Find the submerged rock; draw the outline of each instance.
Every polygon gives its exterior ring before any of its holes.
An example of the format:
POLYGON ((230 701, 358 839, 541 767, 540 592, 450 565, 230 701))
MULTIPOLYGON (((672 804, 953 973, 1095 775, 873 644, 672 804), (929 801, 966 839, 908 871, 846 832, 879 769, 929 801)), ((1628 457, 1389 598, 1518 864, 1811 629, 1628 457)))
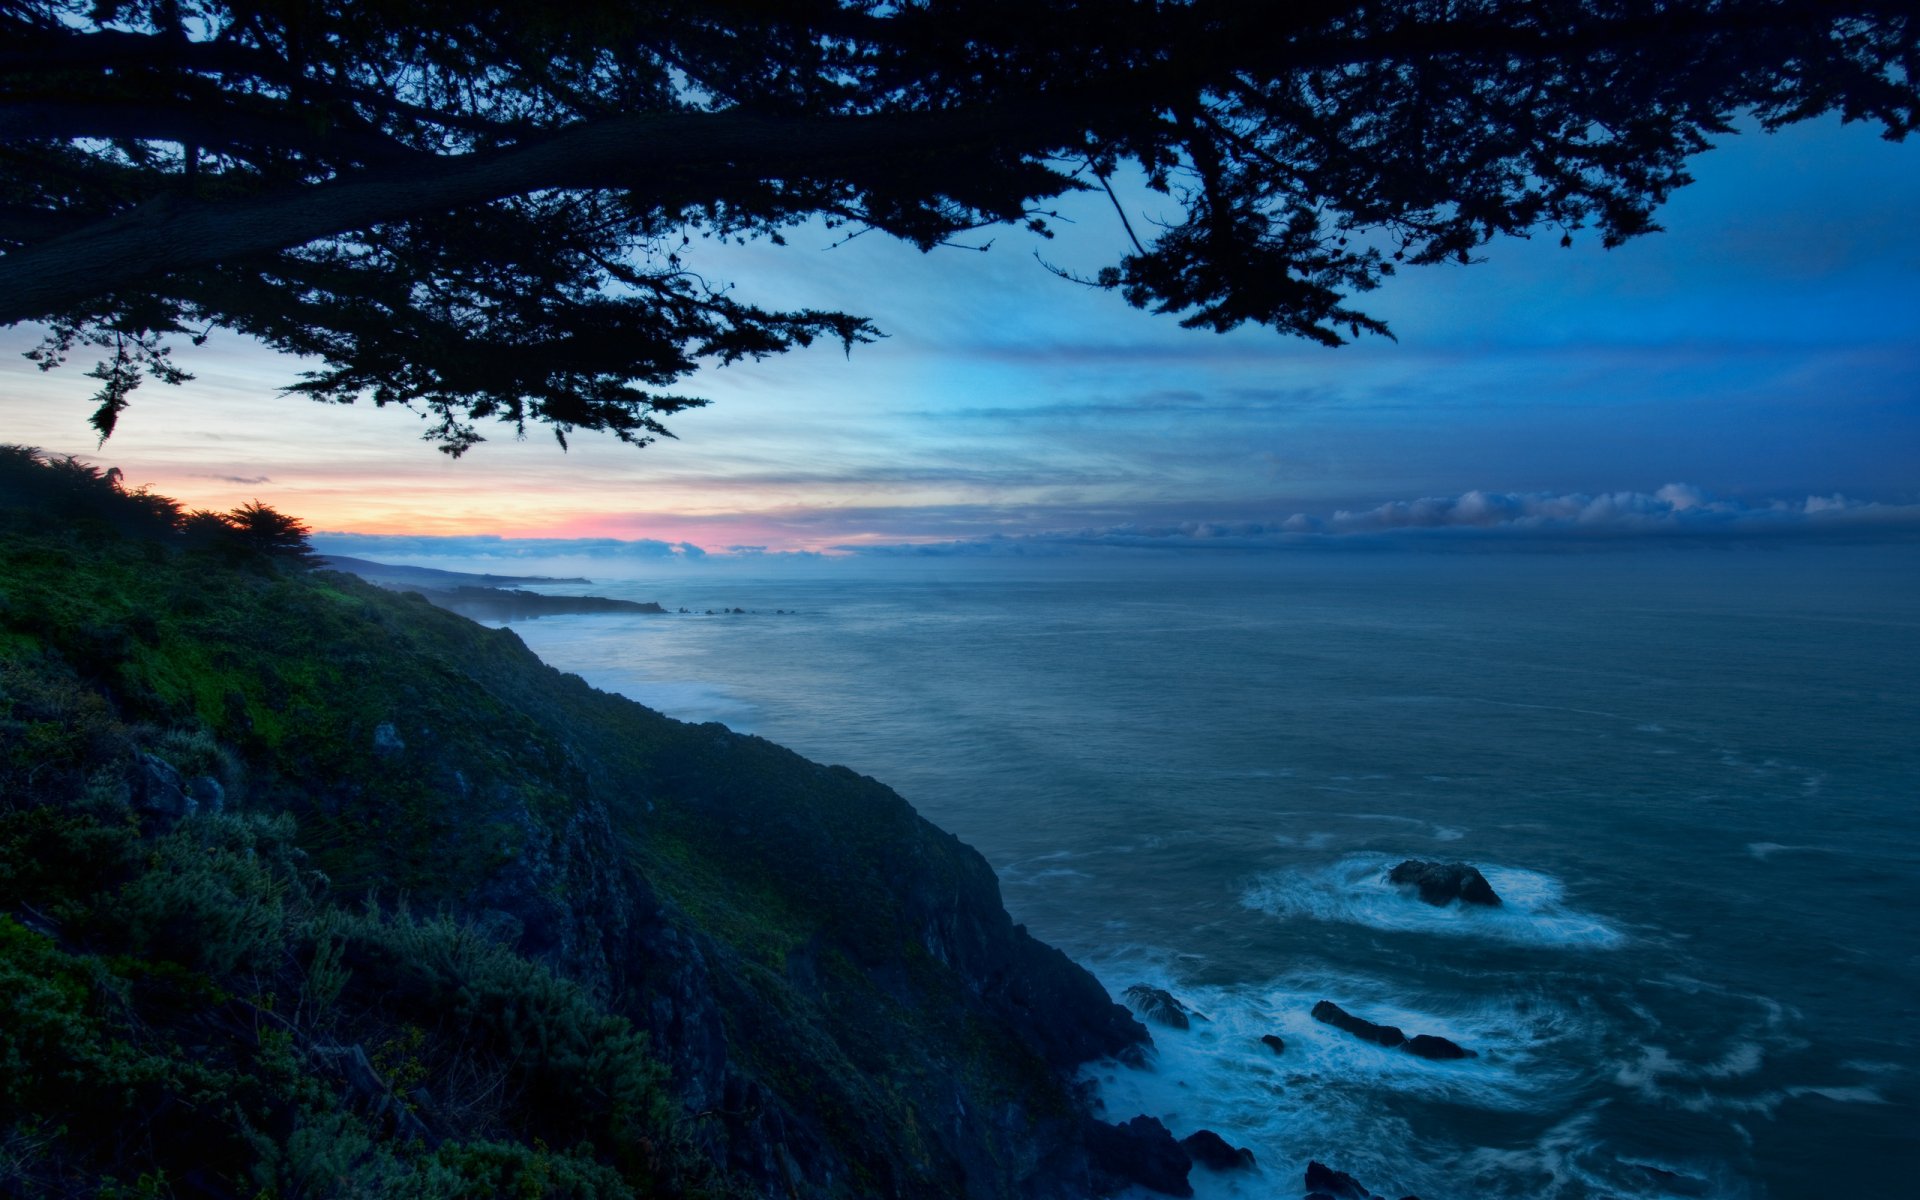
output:
POLYGON ((1126 989, 1123 998, 1125 1005, 1144 1018, 1170 1027, 1184 1030, 1190 1028, 1190 1012, 1166 990, 1136 983, 1126 989))
POLYGON ((1477 1057, 1477 1052, 1464 1048, 1444 1037, 1421 1034, 1408 1039, 1405 1045, 1406 1051, 1421 1057, 1434 1060, 1450 1060, 1477 1057))
POLYGON ((1348 1013, 1337 1005, 1327 1000, 1321 1000, 1315 1004, 1310 1013, 1314 1019, 1333 1026, 1368 1041, 1387 1047, 1399 1047, 1406 1043, 1406 1036, 1398 1027, 1377 1024, 1348 1013))
POLYGON ((1392 868, 1388 874, 1388 881, 1396 885, 1414 887, 1423 902, 1436 906, 1444 906, 1457 899, 1464 903, 1486 906, 1500 906, 1502 901, 1478 869, 1463 862, 1442 863, 1419 860, 1407 860, 1392 868))
POLYGON ((1187 1179, 1192 1163, 1187 1152, 1158 1119, 1142 1115, 1119 1125, 1089 1119, 1084 1130, 1084 1141, 1094 1170, 1117 1187, 1134 1183, 1162 1194, 1186 1197, 1194 1193, 1187 1179))
POLYGON ((1285 1052, 1285 1041, 1277 1035, 1267 1034, 1260 1038, 1261 1043, 1273 1051, 1277 1055, 1285 1052))
POLYGON ((1252 1151, 1243 1147, 1235 1148, 1219 1135, 1210 1130, 1202 1129, 1180 1140, 1179 1145, 1184 1148, 1194 1163, 1215 1170, 1249 1169, 1255 1166, 1256 1161, 1252 1151))

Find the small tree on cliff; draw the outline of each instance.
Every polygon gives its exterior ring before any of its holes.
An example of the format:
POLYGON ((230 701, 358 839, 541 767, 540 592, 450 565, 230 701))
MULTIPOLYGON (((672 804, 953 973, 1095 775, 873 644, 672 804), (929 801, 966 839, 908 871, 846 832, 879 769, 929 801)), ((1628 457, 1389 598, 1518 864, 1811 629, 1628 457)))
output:
POLYGON ((456 455, 480 439, 479 420, 599 430, 642 444, 665 432, 659 417, 702 402, 665 391, 699 365, 774 354, 825 337, 851 347, 876 331, 858 314, 762 308, 695 275, 683 255, 695 235, 772 238, 806 220, 879 230, 928 249, 980 227, 1021 221, 1044 233, 1047 203, 1072 190, 1105 191, 1124 168, 1173 199, 1178 216, 1159 228, 1125 228, 1133 249, 1086 280, 1194 327, 1222 330, 1252 322, 1328 344, 1386 328, 1353 303, 1401 265, 1461 261, 1497 235, 1596 233, 1608 246, 1653 229, 1654 208, 1687 179, 1684 162, 1744 113, 1770 129, 1833 110, 1903 137, 1920 108, 1920 27, 1907 0, 1384 0, 1368 3, 1225 0, 795 0, 791 3, 579 0, 567 4, 421 5, 388 0, 0 0, 0 322, 45 322, 38 361, 49 368, 83 345, 105 348, 95 425, 105 437, 143 374, 178 382, 165 338, 224 326, 322 364, 292 388, 320 400, 412 403, 437 418, 428 436, 456 455))
POLYGON ((310 528, 302 520, 280 512, 258 501, 253 501, 233 509, 222 517, 237 545, 249 552, 264 557, 310 564, 314 559, 314 553, 308 539, 310 528))

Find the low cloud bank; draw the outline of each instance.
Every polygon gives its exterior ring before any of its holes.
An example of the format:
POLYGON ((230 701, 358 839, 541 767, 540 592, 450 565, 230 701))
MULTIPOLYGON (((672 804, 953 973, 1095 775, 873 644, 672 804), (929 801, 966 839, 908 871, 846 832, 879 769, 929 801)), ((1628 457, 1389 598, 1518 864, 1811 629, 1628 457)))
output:
MULTIPOLYGON (((1467 492, 1462 495, 1401 500, 1320 515, 1296 513, 1282 519, 1125 524, 933 541, 851 541, 831 547, 831 554, 870 558, 971 557, 1051 558, 1108 551, 1149 550, 1207 552, 1293 549, 1468 548, 1524 547, 1546 549, 1653 543, 1721 543, 1799 540, 1875 542, 1920 540, 1920 505, 1857 500, 1839 494, 1758 501, 1720 499, 1693 485, 1671 484, 1652 492, 1566 493, 1467 492)), ((692 542, 649 539, 399 535, 321 532, 311 539, 320 552, 402 563, 438 559, 498 565, 568 562, 572 571, 621 573, 620 567, 693 563, 707 558, 707 551, 692 542)), ((818 510, 812 532, 838 524, 853 538, 857 529, 888 528, 894 538, 941 526, 927 510, 818 510)), ((760 544, 732 544, 717 552, 710 562, 768 562, 818 559, 817 552, 779 549, 760 544)))
POLYGON ((440 536, 389 535, 344 532, 317 532, 310 539, 319 552, 375 559, 434 557, 467 559, 542 560, 560 557, 652 561, 704 558, 707 552, 693 543, 649 539, 579 538, 506 538, 494 535, 440 536))
POLYGON ((1157 525, 1124 525, 934 543, 841 546, 842 551, 873 556, 1054 556, 1103 547, 1190 550, 1248 550, 1324 546, 1566 544, 1664 540, 1745 541, 1781 539, 1884 541, 1920 539, 1920 505, 1854 500, 1839 494, 1753 502, 1719 499, 1691 484, 1670 484, 1652 492, 1572 493, 1566 494, 1471 491, 1455 496, 1392 501, 1369 508, 1316 515, 1297 513, 1278 521, 1185 522, 1157 525))

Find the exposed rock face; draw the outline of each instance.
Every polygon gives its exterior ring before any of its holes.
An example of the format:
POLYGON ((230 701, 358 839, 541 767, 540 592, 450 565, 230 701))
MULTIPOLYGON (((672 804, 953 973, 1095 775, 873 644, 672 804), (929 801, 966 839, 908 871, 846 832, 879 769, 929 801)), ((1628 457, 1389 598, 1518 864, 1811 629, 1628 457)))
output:
POLYGON ((1194 1193, 1187 1179, 1192 1164, 1187 1153, 1158 1119, 1140 1115, 1124 1124, 1113 1125, 1098 1121, 1087 1122, 1085 1141, 1094 1166, 1096 1185, 1104 1185, 1102 1190, 1116 1190, 1119 1185, 1135 1184, 1160 1193, 1184 1198, 1194 1193))
POLYGON ((1388 874, 1388 881, 1396 885, 1415 888, 1421 900, 1433 906, 1444 906, 1456 900, 1469 904, 1498 907, 1502 901, 1478 869, 1468 864, 1459 862, 1443 863, 1420 860, 1407 860, 1392 868, 1388 874))
POLYGON ((1269 1048, 1276 1055, 1284 1053, 1285 1049, 1285 1041, 1277 1035, 1267 1034, 1260 1038, 1261 1043, 1269 1048))
POLYGON ((1124 999, 1125 1005, 1147 1020, 1182 1030, 1190 1028, 1190 1015, 1188 1010, 1166 990, 1136 983, 1125 990, 1124 999))
POLYGON ((658 832, 712 841, 736 875, 760 889, 804 899, 805 941, 789 951, 777 1004, 760 972, 739 950, 690 927, 676 905, 622 860, 620 827, 641 807, 629 802, 621 814, 603 802, 592 745, 581 744, 570 815, 558 829, 516 805, 520 850, 467 903, 509 915, 521 928, 519 947, 598 987, 634 997, 632 1014, 667 1061, 688 1111, 715 1113, 701 1131, 716 1156, 772 1194, 827 1195, 849 1176, 865 1175, 881 1194, 929 1192, 974 1198, 1017 1196, 1079 1198, 1117 1179, 1184 1196, 1186 1156, 1162 1129, 1165 1146, 1135 1123, 1119 1141, 1064 1110, 1052 1115, 1001 1096, 988 1101, 957 1062, 910 1080, 891 1074, 890 1054, 858 1015, 889 1004, 954 1036, 972 1026, 1065 1075, 1082 1061, 1137 1052, 1146 1031, 1087 971, 1007 918, 991 868, 974 850, 927 823, 891 790, 842 768, 822 768, 757 738, 739 738, 713 727, 676 727, 648 782, 645 807, 658 832), (904 1103, 951 1119, 921 1126, 924 1148, 909 1154, 898 1128, 872 1127, 856 1159, 826 1116, 904 1103))
POLYGON ((1373 1043, 1390 1048, 1402 1046, 1407 1040, 1402 1030, 1397 1027, 1377 1024, 1348 1013, 1331 1001, 1321 1000, 1315 1004, 1310 1014, 1313 1018, 1373 1043))
POLYGON ((1446 1038, 1435 1035, 1420 1034, 1409 1038, 1405 1046, 1406 1051, 1421 1057, 1434 1060, 1450 1060, 1477 1057, 1477 1052, 1466 1049, 1446 1038))
POLYGON ((1215 1170, 1250 1169, 1256 1165, 1255 1157, 1250 1149, 1234 1147, 1218 1134, 1210 1130, 1202 1129, 1180 1140, 1180 1146, 1184 1148, 1194 1163, 1215 1170))

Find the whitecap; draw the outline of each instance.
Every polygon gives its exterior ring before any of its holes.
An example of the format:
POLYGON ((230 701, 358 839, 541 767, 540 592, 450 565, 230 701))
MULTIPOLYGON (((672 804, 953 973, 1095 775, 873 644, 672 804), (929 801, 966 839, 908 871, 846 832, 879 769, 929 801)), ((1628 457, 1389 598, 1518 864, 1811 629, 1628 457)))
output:
POLYGON ((1279 834, 1274 835, 1275 843, 1282 846, 1310 849, 1324 849, 1335 840, 1335 835, 1329 832, 1314 832, 1299 836, 1279 834))
POLYGON ((1487 938, 1521 944, 1570 948, 1613 949, 1627 942, 1624 934, 1602 918, 1570 909, 1563 902, 1564 886, 1551 875, 1517 868, 1483 865, 1480 869, 1504 904, 1496 908, 1454 904, 1442 907, 1426 904, 1408 891, 1388 883, 1385 875, 1398 858, 1379 854, 1353 854, 1330 865, 1308 868, 1287 868, 1262 875, 1241 897, 1242 906, 1274 915, 1360 925, 1381 930, 1487 938))
POLYGON ((1753 858, 1763 862, 1782 852, 1820 852, 1823 848, 1818 846, 1786 844, 1762 841, 1748 843, 1746 849, 1753 858))
POLYGON ((1883 1104, 1889 1103, 1879 1091, 1871 1087, 1860 1085, 1838 1086, 1796 1086, 1785 1089, 1786 1095, 1796 1098, 1809 1095, 1814 1095, 1840 1103, 1883 1104))
POLYGON ((1098 965, 1098 973, 1113 991, 1139 981, 1166 988, 1184 1004, 1210 1017, 1183 1030, 1152 1026, 1155 1049, 1138 1068, 1107 1062, 1086 1071, 1110 1121, 1144 1114, 1160 1118, 1179 1138, 1204 1127, 1254 1152, 1262 1172, 1250 1176, 1194 1170, 1191 1181, 1202 1200, 1271 1196, 1278 1178, 1296 1182, 1307 1161, 1340 1151, 1339 1166, 1383 1194, 1449 1195, 1448 1158, 1466 1154, 1472 1147, 1433 1148, 1415 1158, 1402 1150, 1417 1139, 1401 1117, 1381 1105, 1382 1095, 1410 1095, 1441 1103, 1504 1112, 1531 1111, 1574 1082, 1564 1041, 1591 1044, 1601 1033, 1592 1015, 1530 997, 1397 994, 1389 981, 1334 972, 1299 971, 1265 983, 1225 986, 1185 984, 1166 956, 1141 949, 1098 965), (1449 1038, 1479 1053, 1477 1058, 1439 1063, 1361 1040, 1311 1018, 1311 1007, 1324 998, 1374 1020, 1449 1038), (1268 1033, 1284 1038, 1285 1050, 1277 1055, 1259 1040, 1268 1033))

